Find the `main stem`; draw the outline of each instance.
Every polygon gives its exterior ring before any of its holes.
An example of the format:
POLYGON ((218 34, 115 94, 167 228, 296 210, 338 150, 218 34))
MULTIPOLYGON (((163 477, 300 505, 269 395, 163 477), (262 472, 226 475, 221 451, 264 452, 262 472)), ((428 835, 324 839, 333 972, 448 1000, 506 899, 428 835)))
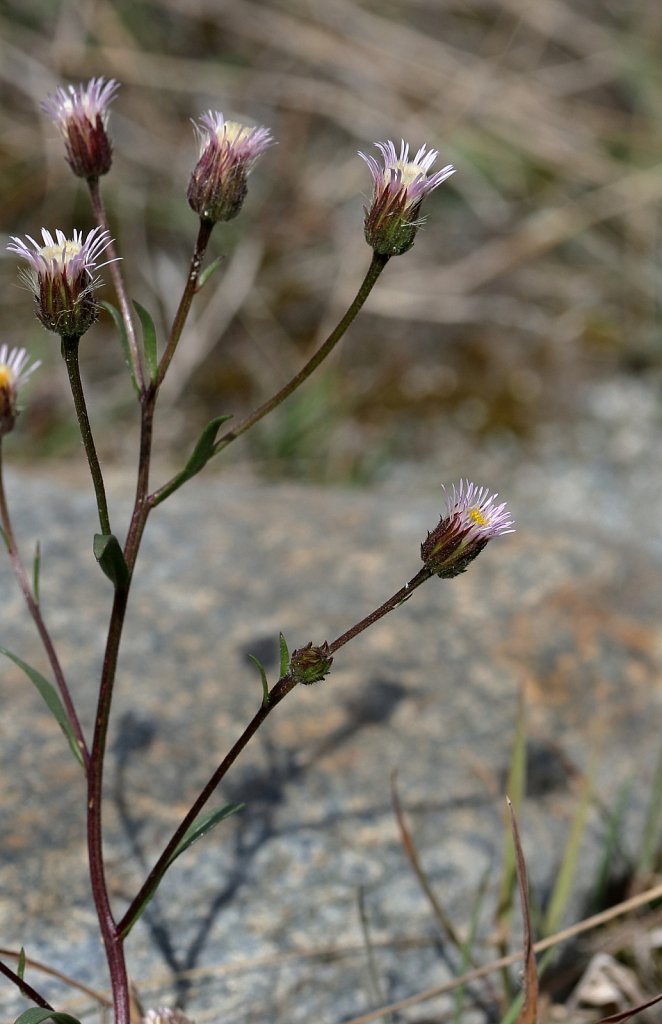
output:
POLYGON ((115 1024, 130 1024, 129 988, 123 945, 124 937, 113 916, 108 893, 103 852, 103 826, 102 817, 103 777, 106 746, 118 657, 132 577, 150 507, 146 500, 148 490, 154 413, 156 393, 152 387, 141 391, 141 434, 137 484, 133 513, 124 548, 124 555, 129 573, 126 584, 115 591, 101 678, 92 748, 88 788, 88 855, 92 891, 110 972, 115 1018, 115 1024))
MULTIPOLYGON (((129 986, 123 945, 124 934, 115 921, 109 899, 103 852, 103 830, 102 811, 104 762, 118 657, 133 572, 150 509, 148 496, 154 414, 159 387, 180 336, 196 290, 202 260, 211 232, 211 226, 201 226, 185 288, 156 381, 142 385, 140 392, 141 414, 141 432, 136 493, 131 521, 124 547, 124 556, 128 570, 128 578, 124 586, 116 588, 110 621, 100 685, 89 771, 87 835, 89 868, 93 895, 111 978, 115 1024, 130 1024, 129 986)), ((77 359, 71 361, 77 370, 77 359)))
POLYGON ((107 502, 103 478, 94 442, 85 400, 80 373, 78 353, 80 338, 63 336, 61 340, 62 344, 62 353, 67 369, 76 413, 94 487, 101 531, 105 536, 111 533, 107 502))

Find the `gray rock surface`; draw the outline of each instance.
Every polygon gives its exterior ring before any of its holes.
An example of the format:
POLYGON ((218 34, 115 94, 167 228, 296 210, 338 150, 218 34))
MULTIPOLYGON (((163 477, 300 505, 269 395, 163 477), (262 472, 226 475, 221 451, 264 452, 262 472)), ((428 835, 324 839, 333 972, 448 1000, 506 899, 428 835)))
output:
MULTIPOLYGON (((520 691, 526 695, 532 772, 520 823, 533 887, 543 896, 554 878, 577 799, 576 779, 594 757, 598 793, 607 806, 633 780, 627 822, 634 848, 658 751, 661 708, 660 482, 640 460, 563 458, 551 449, 544 461, 526 465, 488 451, 460 470, 499 489, 512 506, 519 532, 492 543, 465 575, 452 582, 431 581, 389 617, 341 652, 326 682, 294 691, 274 713, 221 788, 217 802, 244 800, 247 808, 181 857, 127 943, 131 972, 148 1004, 179 998, 198 1021, 336 1024, 375 1004, 357 910, 357 895, 362 889, 384 999, 395 999, 445 980, 455 959, 438 934, 399 841, 390 798, 390 777, 394 770, 419 852, 441 902, 460 930, 468 923, 479 881, 491 865, 493 885, 483 913, 483 931, 488 934, 503 840, 503 797, 520 691)), ((275 679, 278 630, 293 647, 333 638, 395 591, 418 567, 418 546, 441 511, 440 476, 420 468, 398 471, 379 489, 356 491, 262 484, 238 475, 206 474, 155 512, 146 534, 119 671, 107 776, 106 851, 115 905, 124 907, 194 794, 260 703, 260 682, 246 655, 258 654, 275 679)), ((86 877, 82 778, 58 730, 29 682, 5 660, 0 666, 1 793, 0 941, 103 989, 106 979, 86 877)), ((24 553, 41 537, 43 608, 89 731, 111 594, 90 552, 96 517, 87 487, 17 473, 9 477, 10 498, 24 553)), ((46 664, 5 561, 0 564, 1 642, 46 672, 46 664)), ((590 817, 574 910, 590 887, 605 828, 595 811, 590 817)), ((61 1008, 82 1014, 91 1001, 30 974, 61 1008)), ((126 523, 131 482, 119 480, 110 506, 114 522, 126 523)), ((25 1005, 0 981, 0 1021, 10 1021, 25 1005)))

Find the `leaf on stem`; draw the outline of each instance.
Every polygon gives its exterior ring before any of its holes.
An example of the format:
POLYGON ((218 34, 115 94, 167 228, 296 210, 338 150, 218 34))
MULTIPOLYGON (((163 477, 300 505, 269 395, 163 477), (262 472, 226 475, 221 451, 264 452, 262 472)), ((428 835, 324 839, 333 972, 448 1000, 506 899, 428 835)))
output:
POLYGON ((210 831, 221 821, 244 809, 245 803, 232 803, 220 808, 203 813, 191 824, 168 860, 165 870, 187 849, 210 831))
POLYGON ((22 945, 19 954, 17 968, 16 972, 19 978, 23 980, 25 972, 26 962, 26 957, 25 950, 22 945))
POLYGON ((210 459, 216 454, 215 447, 217 434, 221 425, 231 418, 231 415, 222 415, 211 420, 203 430, 183 470, 153 496, 152 507, 158 505, 191 478, 201 471, 210 459))
POLYGON ((139 317, 141 323, 143 335, 143 343, 147 368, 149 373, 150 381, 155 382, 157 376, 158 364, 157 342, 155 325, 151 316, 147 310, 141 304, 134 300, 134 305, 139 317))
POLYGON ((128 585, 129 573, 119 542, 113 534, 95 534, 93 544, 94 555, 102 570, 114 585, 116 589, 122 589, 128 585))
POLYGON ((280 656, 279 673, 280 678, 284 677, 289 672, 290 664, 290 656, 287 643, 282 632, 279 635, 279 652, 280 656))
POLYGON ((102 300, 99 304, 111 315, 117 328, 124 353, 125 359, 136 394, 140 394, 140 388, 135 373, 130 345, 128 337, 123 319, 118 309, 110 303, 102 300))
POLYGON ((14 1024, 41 1024, 46 1021, 52 1021, 56 1024, 82 1024, 79 1020, 66 1013, 35 1007, 24 1012, 15 1020, 14 1024))
POLYGON ((64 733, 74 755, 82 766, 83 758, 73 729, 65 710, 55 689, 40 673, 7 649, 0 645, 0 652, 11 660, 26 673, 37 689, 64 733))
POLYGON ((223 261, 223 257, 221 256, 213 260, 211 264, 206 269, 200 273, 196 287, 196 295, 203 288, 212 275, 221 265, 223 261))
POLYGON ((153 897, 162 879, 175 860, 193 844, 214 828, 219 822, 243 809, 244 803, 233 803, 201 814, 189 827, 164 865, 155 880, 155 884, 148 895, 137 906, 126 926, 123 930, 123 937, 126 937, 153 897))
MULTIPOLYGON (((263 692, 262 706, 267 707, 269 703, 269 687, 266 675, 266 671, 260 660, 255 656, 249 653, 248 657, 256 666, 260 674, 262 684, 263 692)), ((281 660, 282 658, 282 649, 281 651, 281 660)), ((281 676, 285 674, 281 672, 281 676)))

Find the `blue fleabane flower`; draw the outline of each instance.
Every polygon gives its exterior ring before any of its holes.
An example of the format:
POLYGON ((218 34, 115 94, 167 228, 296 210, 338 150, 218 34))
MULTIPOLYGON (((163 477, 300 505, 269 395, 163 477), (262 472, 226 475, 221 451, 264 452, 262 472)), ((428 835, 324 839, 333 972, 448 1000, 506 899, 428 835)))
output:
POLYGON ((382 158, 382 163, 372 156, 359 152, 371 172, 373 183, 373 195, 370 205, 365 208, 365 238, 376 253, 386 256, 401 255, 413 246, 417 229, 423 222, 419 216, 421 205, 426 196, 454 173, 454 166, 448 165, 433 174, 429 173, 438 156, 438 152, 423 145, 411 160, 409 154, 409 146, 402 140, 399 156, 393 141, 374 143, 382 158))
POLYGON ((492 538, 514 532, 513 520, 505 502, 496 505, 497 494, 490 494, 486 487, 478 487, 469 481, 461 480, 458 486, 453 485, 451 492, 445 490, 447 508, 438 525, 427 537, 421 547, 421 556, 425 566, 442 578, 451 578, 462 573, 492 538))
POLYGON ((43 110, 55 124, 64 138, 67 160, 76 175, 86 179, 93 179, 108 172, 112 162, 112 147, 107 132, 108 108, 119 87, 118 82, 98 77, 77 86, 60 87, 41 104, 43 110))
POLYGON ((41 365, 39 360, 31 363, 26 349, 14 347, 10 350, 6 344, 1 344, 0 349, 0 437, 10 432, 14 427, 19 411, 17 403, 18 393, 33 372, 41 365))
POLYGON ((200 146, 200 156, 191 176, 187 192, 189 206, 204 220, 212 223, 231 219, 239 213, 247 192, 247 178, 259 157, 274 141, 270 131, 263 127, 248 127, 237 122, 225 119, 222 113, 210 111, 194 123, 200 146))
POLYGON ((14 237, 7 249, 26 261, 29 266, 23 270, 23 279, 34 293, 37 316, 45 327, 63 337, 81 337, 97 318, 99 309, 94 290, 100 284, 95 272, 103 265, 97 261, 112 242, 109 232, 97 227, 91 230, 84 240, 80 231, 75 230, 70 240, 58 229, 53 237, 47 229, 42 229, 43 245, 26 235, 32 247, 18 237, 14 237))

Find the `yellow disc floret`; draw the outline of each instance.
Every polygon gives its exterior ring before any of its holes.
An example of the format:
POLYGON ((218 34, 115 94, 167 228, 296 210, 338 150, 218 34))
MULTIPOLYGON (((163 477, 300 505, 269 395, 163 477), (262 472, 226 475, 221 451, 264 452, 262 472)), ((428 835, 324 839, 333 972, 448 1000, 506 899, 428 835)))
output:
POLYGON ((488 526, 489 522, 488 518, 484 514, 478 506, 473 506, 467 510, 467 514, 474 524, 480 527, 484 527, 488 526))

